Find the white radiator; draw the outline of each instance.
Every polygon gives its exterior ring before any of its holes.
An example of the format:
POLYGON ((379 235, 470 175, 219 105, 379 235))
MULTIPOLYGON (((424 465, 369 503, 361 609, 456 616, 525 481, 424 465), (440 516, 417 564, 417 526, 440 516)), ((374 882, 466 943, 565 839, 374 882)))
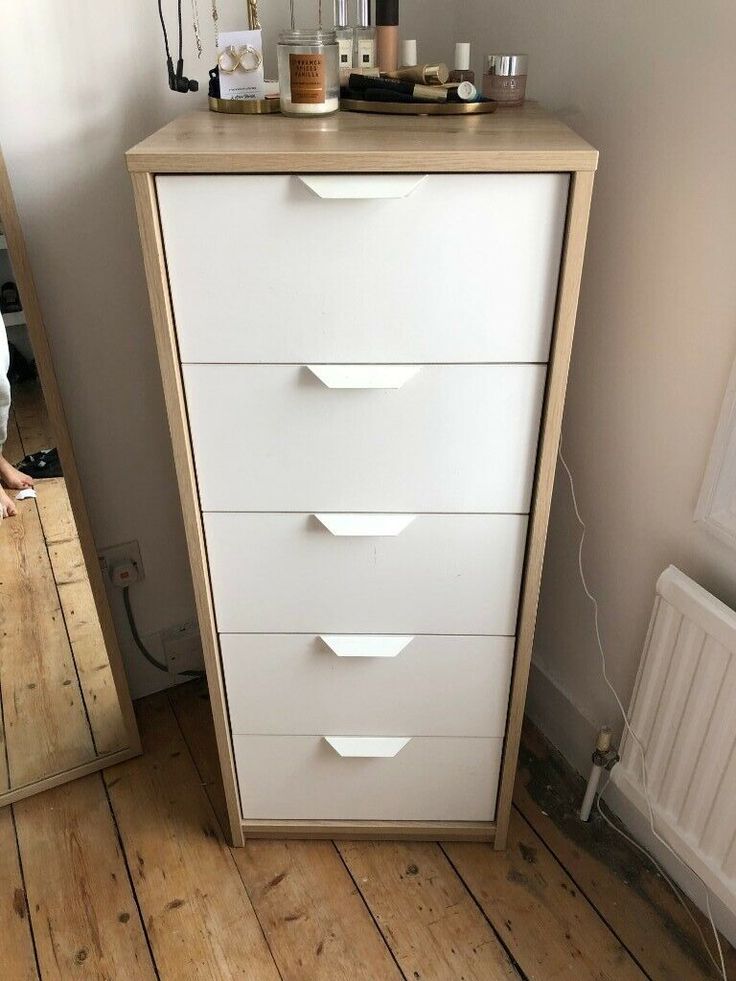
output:
MULTIPOLYGON (((736 909, 736 613, 671 565, 660 577, 652 617, 630 709, 631 726, 645 748, 649 792, 657 831, 730 909, 736 909)), ((648 812, 644 796, 640 750, 631 736, 623 737, 620 763, 612 770, 613 781, 645 816, 648 812)))

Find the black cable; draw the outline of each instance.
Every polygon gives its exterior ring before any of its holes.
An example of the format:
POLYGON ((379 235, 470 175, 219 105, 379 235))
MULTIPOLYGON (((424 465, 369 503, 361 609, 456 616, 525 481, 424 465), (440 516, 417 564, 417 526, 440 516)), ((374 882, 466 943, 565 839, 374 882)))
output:
POLYGON ((178 59, 181 63, 183 59, 183 40, 182 17, 182 0, 178 0, 178 24, 179 44, 178 59))
POLYGON ((168 39, 168 36, 162 9, 162 0, 158 0, 158 9, 161 25, 163 32, 167 59, 170 60, 171 58, 168 39))
POLYGON ((169 673, 168 666, 157 660, 148 650, 144 644, 139 634, 133 613, 129 595, 130 586, 123 586, 123 598, 126 614, 133 639, 138 649, 147 661, 162 672, 169 673))
MULTIPOLYGON (((157 660, 148 650, 142 640, 138 631, 131 605, 129 594, 130 586, 123 586, 123 600, 127 618, 133 639, 137 647, 146 660, 159 670, 168 674, 169 670, 168 666, 157 660)), ((201 678, 205 677, 205 672, 193 669, 178 672, 176 673, 182 676, 194 678, 201 678)))

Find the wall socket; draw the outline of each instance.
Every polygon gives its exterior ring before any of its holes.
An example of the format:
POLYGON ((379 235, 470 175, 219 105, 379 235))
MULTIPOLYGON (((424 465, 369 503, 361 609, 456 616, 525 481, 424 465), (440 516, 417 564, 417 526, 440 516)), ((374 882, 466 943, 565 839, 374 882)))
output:
POLYGON ((197 620, 191 620, 174 627, 161 631, 160 636, 163 650, 168 667, 173 679, 179 682, 183 680, 181 673, 187 671, 204 671, 204 665, 201 640, 197 620))
POLYGON ((104 576, 109 582, 111 570, 118 564, 127 561, 133 562, 137 568, 138 574, 138 583, 145 578, 145 574, 139 544, 137 540, 101 549, 98 553, 100 564, 104 576))

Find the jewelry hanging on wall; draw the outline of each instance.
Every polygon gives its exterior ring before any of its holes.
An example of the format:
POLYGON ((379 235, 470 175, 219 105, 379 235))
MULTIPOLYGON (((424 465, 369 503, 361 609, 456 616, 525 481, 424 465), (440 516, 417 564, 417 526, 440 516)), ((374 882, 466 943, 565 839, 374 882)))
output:
POLYGON ((211 8, 215 39, 215 48, 219 48, 219 16, 217 8, 217 0, 211 0, 211 8))
POLYGON ((200 30, 199 14, 198 9, 198 0, 192 0, 192 8, 193 28, 197 49, 197 53, 198 59, 201 59, 203 48, 200 30))
POLYGON ((249 30, 262 30, 262 26, 259 19, 258 8, 258 4, 257 0, 247 0, 247 7, 249 30))

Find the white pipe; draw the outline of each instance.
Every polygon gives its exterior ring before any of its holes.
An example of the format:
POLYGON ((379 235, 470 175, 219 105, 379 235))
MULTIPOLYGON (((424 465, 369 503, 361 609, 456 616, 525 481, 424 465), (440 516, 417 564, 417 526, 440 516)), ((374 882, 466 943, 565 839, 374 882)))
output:
POLYGON ((590 773, 585 793, 579 814, 581 820, 585 822, 589 820, 591 811, 599 785, 601 775, 608 761, 608 756, 611 751, 611 728, 605 725, 599 731, 592 759, 593 764, 590 773))
POLYGON ((591 768, 586 790, 580 810, 580 818, 584 823, 589 820, 592 807, 598 788, 603 770, 602 766, 594 763, 591 768))

